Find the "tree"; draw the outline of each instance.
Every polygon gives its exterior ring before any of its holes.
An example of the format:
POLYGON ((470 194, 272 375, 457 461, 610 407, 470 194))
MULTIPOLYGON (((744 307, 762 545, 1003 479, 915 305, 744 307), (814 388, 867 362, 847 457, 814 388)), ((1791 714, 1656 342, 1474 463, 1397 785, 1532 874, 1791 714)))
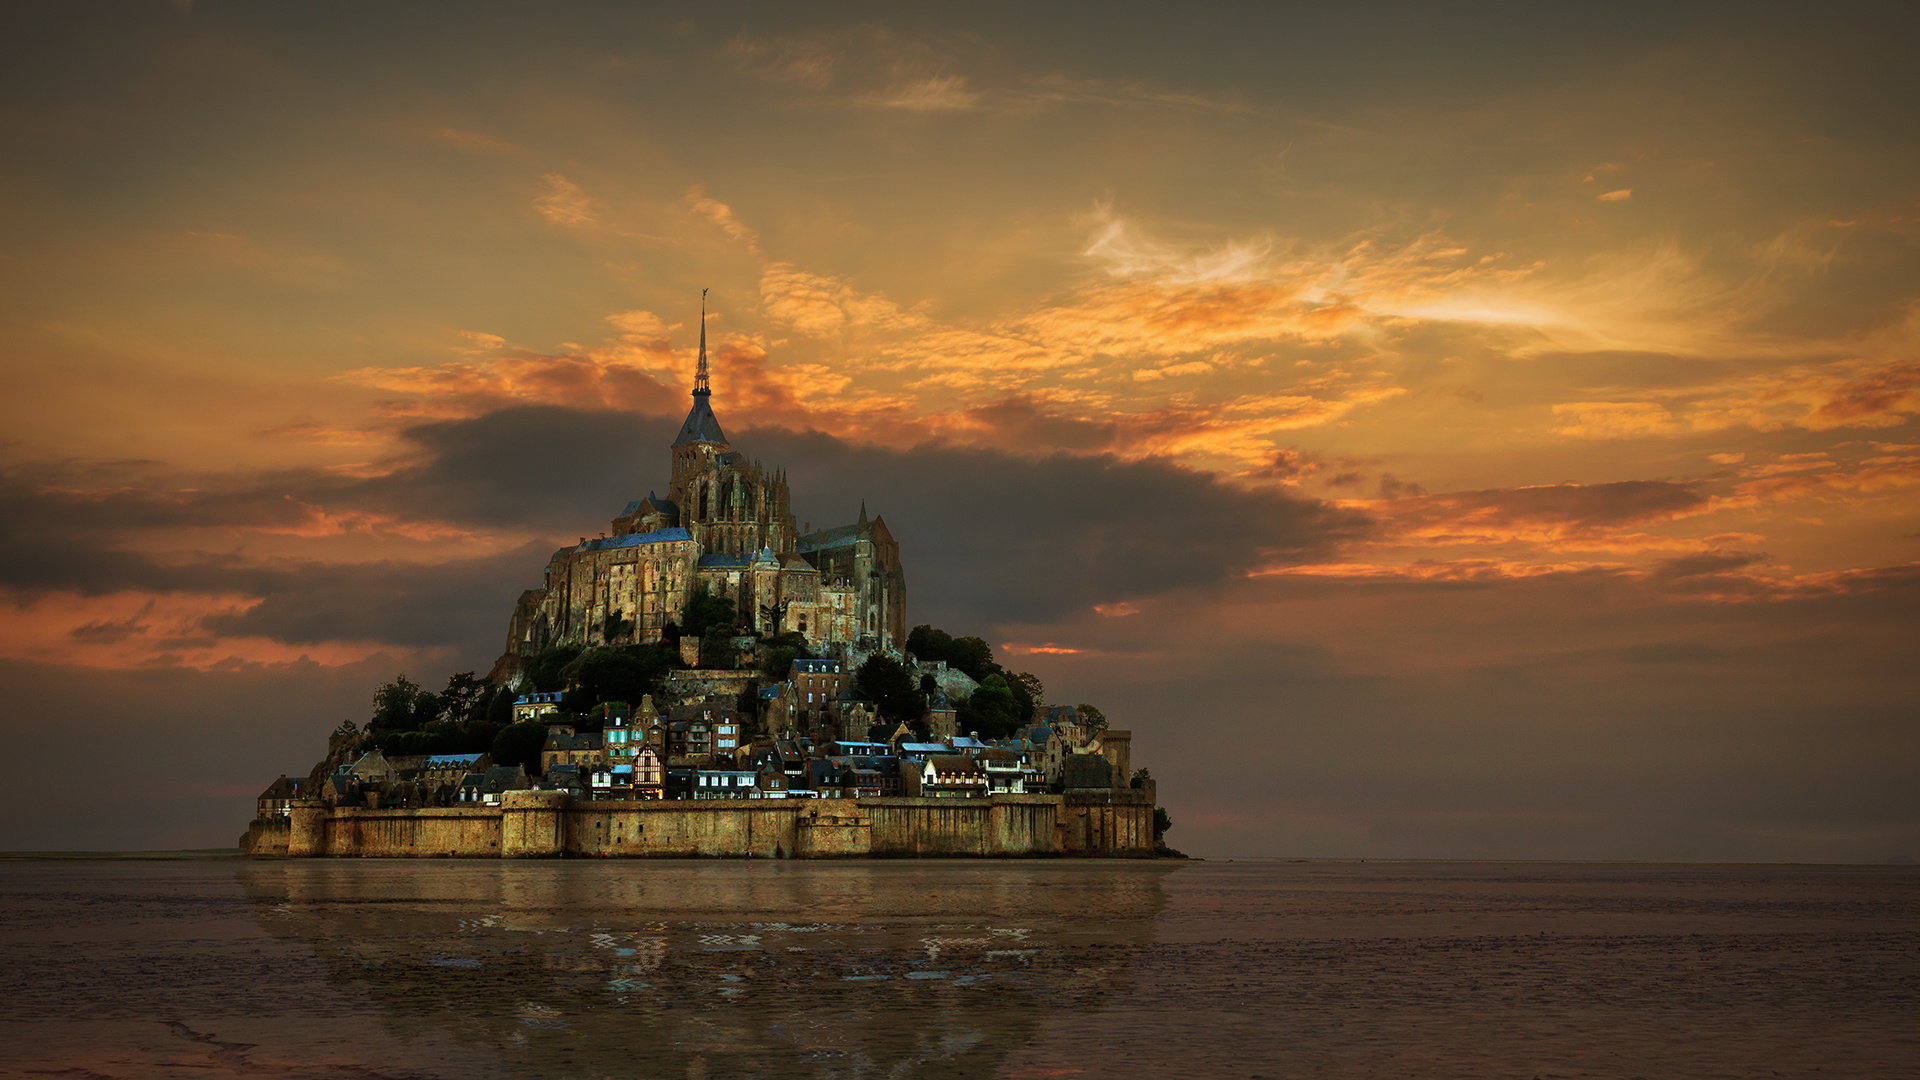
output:
POLYGON ((488 703, 483 723, 492 725, 496 731, 512 723, 512 708, 516 695, 505 687, 496 687, 488 703))
POLYGON ((546 648, 537 654, 526 673, 535 692, 549 693, 564 690, 563 669, 581 654, 582 648, 577 645, 559 645, 546 648))
POLYGON ((495 738, 490 753, 495 765, 510 767, 516 765, 526 766, 531 773, 538 774, 540 770, 540 756, 547 737, 546 724, 532 721, 509 725, 501 730, 495 738))
POLYGON ((787 612, 792 600, 782 600, 772 604, 759 606, 760 621, 759 626, 760 632, 771 635, 782 634, 787 612))
POLYGON ((468 724, 464 730, 462 753, 490 753, 497 735, 506 725, 483 719, 468 724))
POLYGON ((1154 813, 1153 833, 1156 844, 1160 843, 1166 832, 1170 830, 1173 825, 1173 820, 1167 810, 1162 807, 1156 807, 1154 813))
POLYGON ((762 640, 763 652, 762 672, 774 678, 783 679, 787 674, 793 661, 809 654, 804 635, 794 632, 787 632, 762 640))
POLYGON ((737 609, 734 599, 711 593, 702 585, 697 587, 688 602, 680 627, 683 636, 688 635, 705 638, 710 631, 716 630, 726 636, 732 633, 737 615, 737 609))
POLYGON ((1021 726, 1024 719, 1020 712, 1020 702, 1004 677, 996 673, 988 676, 956 710, 956 721, 961 730, 977 732, 987 738, 1006 738, 1021 726))
POLYGON ((1016 681, 1020 687, 1024 689, 1027 696, 1030 716, 1034 715, 1045 706, 1045 696, 1044 687, 1040 679, 1031 673, 1023 672, 1016 675, 1016 681))
POLYGON ((442 700, 440 696, 430 691, 421 690, 414 698, 412 713, 411 725, 414 730, 423 730, 440 721, 442 712, 442 700))
POLYGON ((948 658, 948 665, 961 671, 977 682, 984 682, 988 676, 999 670, 994 662, 991 648, 984 639, 977 637, 954 638, 951 654, 948 658))
POLYGON ((905 650, 922 662, 951 661, 953 653, 953 639, 944 631, 922 623, 911 630, 905 642, 905 650))
POLYGON ((452 675, 448 678, 445 690, 439 695, 441 716, 463 727, 484 717, 495 688, 470 671, 452 675))
POLYGON ((662 647, 650 644, 618 647, 614 646, 597 648, 582 654, 572 672, 571 680, 583 708, 607 701, 638 701, 647 694, 656 693, 661 680, 674 665, 674 656, 662 647))
POLYGON ((876 653, 863 662, 856 673, 856 683, 862 694, 876 703, 883 718, 891 723, 917 721, 925 711, 925 701, 910 670, 902 663, 883 654, 876 653))
POLYGON ((1105 731, 1109 725, 1104 713, 1093 705, 1083 703, 1075 707, 1081 718, 1081 727, 1089 733, 1095 733, 1105 731))
POLYGON ((403 731, 416 729, 415 707, 422 690, 402 673, 394 681, 377 687, 374 696, 374 710, 370 727, 371 731, 403 731))
POLYGON ((1153 780, 1147 768, 1143 767, 1136 770, 1130 780, 1130 787, 1137 790, 1144 789, 1145 785, 1153 780))

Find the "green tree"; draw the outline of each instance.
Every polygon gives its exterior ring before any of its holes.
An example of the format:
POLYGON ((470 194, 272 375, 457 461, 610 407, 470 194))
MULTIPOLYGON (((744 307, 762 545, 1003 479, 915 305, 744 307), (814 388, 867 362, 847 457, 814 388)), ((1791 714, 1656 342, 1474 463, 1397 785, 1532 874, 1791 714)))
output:
POLYGON ((564 669, 581 655, 582 649, 579 645, 557 645, 545 649, 537 654, 528 668, 527 675, 534 691, 544 693, 559 692, 565 688, 564 669))
POLYGON ((1028 713, 1030 717, 1045 706, 1045 695, 1043 683, 1032 673, 1022 672, 1017 675, 1015 680, 1019 687, 1025 691, 1028 713))
POLYGON ((1023 724, 1019 700, 1005 677, 996 673, 989 675, 969 697, 956 707, 956 721, 961 731, 978 732, 982 737, 997 739, 1008 737, 1023 724))
POLYGON ((1162 807, 1155 807, 1153 831, 1156 844, 1160 843, 1166 832, 1172 828, 1173 820, 1167 810, 1162 807))
POLYGON ((1108 720, 1102 711, 1092 705, 1083 703, 1075 707, 1081 718, 1081 726, 1090 733, 1105 731, 1108 726, 1108 720))
POLYGON ((1152 780, 1151 774, 1145 766, 1136 770, 1130 780, 1130 787, 1137 790, 1144 789, 1145 785, 1152 780))
POLYGON ((422 690, 414 697, 411 725, 414 730, 423 730, 440 721, 442 714, 442 700, 439 695, 429 691, 422 690))
POLYGON ((496 731, 512 722, 512 705, 517 695, 505 687, 496 687, 488 703, 483 723, 492 725, 496 731))
POLYGON ((441 715, 462 727, 484 718, 487 705, 495 689, 487 682, 477 677, 473 671, 453 674, 448 678, 445 690, 439 695, 441 715))
POLYGON ((765 674, 780 680, 786 676, 794 660, 809 655, 805 637, 797 632, 787 632, 762 640, 763 656, 762 669, 765 674))
POLYGON ((737 615, 736 603, 730 598, 710 593, 705 586, 697 586, 687 605, 680 627, 682 635, 690 635, 705 638, 710 631, 718 630, 724 635, 730 635, 733 631, 737 615))
POLYGON ((546 724, 532 721, 509 725, 496 735, 490 753, 494 763, 503 766, 524 765, 531 774, 540 772, 540 754, 546 740, 546 724))
POLYGON ((468 724, 464 730, 464 738, 460 753, 490 753, 496 737, 506 725, 483 719, 468 724))
POLYGON ((573 670, 571 680, 581 706, 588 707, 607 701, 637 702, 647 694, 656 693, 660 682, 675 663, 673 655, 659 645, 645 645, 600 647, 584 653, 573 670))
POLYGON ((416 729, 415 707, 422 690, 420 686, 410 680, 402 672, 394 681, 377 687, 374 696, 374 709, 370 729, 374 731, 403 731, 416 729))
POLYGON ((953 639, 944 631, 922 623, 910 631, 905 643, 905 650, 922 662, 951 661, 953 654, 953 639))
POLYGON ((912 673, 904 664, 877 652, 861 664, 856 673, 856 684, 863 695, 876 703, 883 718, 890 722, 910 722, 918 720, 925 710, 925 700, 918 689, 912 673))
POLYGON ((983 638, 969 636, 953 639, 952 653, 948 658, 949 666, 962 671, 977 682, 984 682, 988 676, 1000 670, 994 661, 991 648, 983 638))

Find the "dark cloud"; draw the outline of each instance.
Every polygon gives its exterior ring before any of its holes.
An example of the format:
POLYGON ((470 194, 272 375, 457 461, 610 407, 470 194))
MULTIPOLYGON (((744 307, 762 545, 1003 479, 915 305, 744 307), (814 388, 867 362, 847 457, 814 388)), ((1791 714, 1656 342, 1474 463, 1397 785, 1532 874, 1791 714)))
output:
POLYGON ((340 565, 305 563, 282 567, 258 594, 262 602, 240 614, 211 617, 202 625, 214 634, 261 636, 294 645, 307 645, 330 641, 369 641, 402 647, 456 647, 468 666, 485 667, 505 645, 507 622, 517 596, 527 586, 538 585, 550 551, 542 544, 533 544, 499 555, 427 565, 392 562, 340 565))
POLYGON ((848 445, 825 435, 764 430, 736 436, 736 445, 758 447, 769 458, 789 465, 796 514, 819 528, 853 521, 864 498, 870 513, 882 516, 902 546, 908 571, 909 619, 975 629, 992 622, 1051 618, 1073 609, 1180 588, 1215 584, 1271 562, 1310 560, 1370 527, 1364 516, 1287 494, 1237 488, 1208 475, 1161 461, 1123 461, 1112 457, 1057 454, 1035 459, 994 451, 930 443, 904 452, 848 445))
POLYGON ((1119 427, 1114 423, 1059 416, 1049 413, 1042 403, 1027 395, 1017 395, 1004 400, 966 410, 963 415, 999 437, 1000 442, 1032 449, 1062 449, 1080 451, 1095 451, 1111 448, 1119 427))
POLYGON ((1655 569, 1653 575, 1656 580, 1669 582, 1722 575, 1768 561, 1769 556, 1764 553, 1749 553, 1715 550, 1663 561, 1655 569))
POLYGON ((349 505, 486 527, 515 526, 549 530, 561 535, 586 528, 603 529, 629 500, 666 487, 669 446, 679 426, 677 420, 642 417, 635 414, 538 406, 505 409, 471 419, 420 425, 404 433, 420 452, 420 460, 411 466, 339 491, 337 495, 349 505))
MULTIPOLYGON (((1268 562, 1311 558, 1367 528, 1364 517, 1313 501, 1268 491, 1248 491, 1169 463, 1060 453, 1038 458, 932 442, 906 451, 851 445, 827 435, 774 429, 736 429, 729 436, 738 452, 789 472, 795 515, 817 529, 852 522, 863 501, 903 543, 911 618, 977 626, 986 620, 1040 618, 1099 602, 1222 580, 1268 562)), ((339 493, 342 499, 466 523, 592 534, 630 499, 667 488, 673 423, 557 408, 527 408, 416 428, 408 432, 427 457, 414 467, 339 493)), ((522 581, 537 586, 545 558, 528 559, 522 581)))
POLYGON ((1378 492, 1380 498, 1392 500, 1404 497, 1421 496, 1427 494, 1426 489, 1418 484, 1401 480, 1392 473, 1382 473, 1379 479, 1378 492))
MULTIPOLYGON (((1470 519, 1478 522, 1517 525, 1557 525, 1583 529, 1600 529, 1663 521, 1704 509, 1709 499, 1694 484, 1661 480, 1636 480, 1599 484, 1564 483, 1552 485, 1478 490, 1412 497, 1403 493, 1396 514, 1431 520, 1470 519)), ((1390 477, 1382 477, 1382 494, 1387 495, 1390 477)))
MULTIPOLYGON (((21 589, 220 591, 263 597, 261 606, 208 626, 216 632, 259 634, 299 645, 326 640, 371 640, 411 646, 466 643, 501 632, 519 589, 538 586, 551 548, 538 542, 511 554, 476 559, 343 565, 218 553, 168 561, 147 553, 143 535, 156 529, 209 526, 285 528, 352 511, 484 529, 519 529, 567 541, 602 531, 628 500, 667 488, 674 423, 614 413, 534 406, 409 429, 418 457, 387 475, 364 480, 299 470, 226 479, 227 491, 174 477, 128 476, 117 486, 57 486, 15 478, 0 494, 11 512, 0 532, 0 582, 21 589)), ((975 631, 989 621, 1048 618, 1078 607, 1221 581, 1267 563, 1314 558, 1369 527, 1363 516, 1283 493, 1246 490, 1171 463, 1064 454, 1037 458, 934 443, 904 451, 853 446, 825 434, 743 429, 731 433, 736 450, 789 471, 796 516, 820 529, 853 521, 863 501, 902 542, 911 618, 975 631)))

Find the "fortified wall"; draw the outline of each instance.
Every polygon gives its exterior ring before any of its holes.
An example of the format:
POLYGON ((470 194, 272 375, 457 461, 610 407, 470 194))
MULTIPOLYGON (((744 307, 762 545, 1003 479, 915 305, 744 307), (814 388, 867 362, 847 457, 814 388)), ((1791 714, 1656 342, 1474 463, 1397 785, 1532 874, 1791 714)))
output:
POLYGON ((286 817, 255 820, 247 834, 246 851, 253 856, 446 858, 617 857, 743 857, 794 858, 1079 856, 1090 857, 1149 857, 1154 852, 1152 792, 1121 789, 967 799, 929 798, 655 801, 575 801, 561 791, 507 792, 500 806, 412 809, 330 808, 318 800, 297 800, 286 817))

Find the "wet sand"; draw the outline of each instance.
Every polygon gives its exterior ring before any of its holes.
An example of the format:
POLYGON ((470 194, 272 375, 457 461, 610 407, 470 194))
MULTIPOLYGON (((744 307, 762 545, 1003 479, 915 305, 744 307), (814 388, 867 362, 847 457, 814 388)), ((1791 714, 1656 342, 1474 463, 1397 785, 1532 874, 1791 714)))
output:
POLYGON ((1746 1076, 1911 1077, 1920 1074, 1920 876, 1913 868, 1442 864, 1026 862, 465 862, 0 860, 0 1077, 773 1077, 1713 1077, 1746 1076))

